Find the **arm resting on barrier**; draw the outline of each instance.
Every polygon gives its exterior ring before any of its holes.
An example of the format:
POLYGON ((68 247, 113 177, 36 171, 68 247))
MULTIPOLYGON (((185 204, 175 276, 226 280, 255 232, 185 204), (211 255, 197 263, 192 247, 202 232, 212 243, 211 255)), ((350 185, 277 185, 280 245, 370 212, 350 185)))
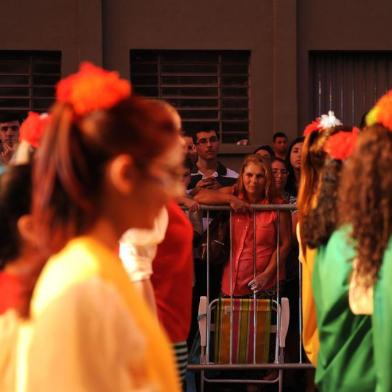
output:
POLYGON ((194 199, 201 204, 214 205, 221 205, 228 204, 234 211, 246 210, 249 208, 249 204, 243 201, 234 195, 232 194, 233 190, 233 187, 224 187, 217 190, 203 189, 199 191, 197 195, 195 195, 194 199))

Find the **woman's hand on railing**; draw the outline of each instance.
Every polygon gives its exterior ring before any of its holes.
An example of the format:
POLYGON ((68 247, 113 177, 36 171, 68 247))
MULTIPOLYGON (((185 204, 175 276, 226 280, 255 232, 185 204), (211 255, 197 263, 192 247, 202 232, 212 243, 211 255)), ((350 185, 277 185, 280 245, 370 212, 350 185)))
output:
POLYGON ((200 210, 200 205, 198 202, 191 198, 187 197, 182 197, 176 200, 182 204, 191 212, 195 212, 200 210))
POLYGON ((246 202, 234 196, 233 196, 230 201, 230 206, 233 211, 238 212, 244 212, 249 211, 250 207, 249 203, 246 202))

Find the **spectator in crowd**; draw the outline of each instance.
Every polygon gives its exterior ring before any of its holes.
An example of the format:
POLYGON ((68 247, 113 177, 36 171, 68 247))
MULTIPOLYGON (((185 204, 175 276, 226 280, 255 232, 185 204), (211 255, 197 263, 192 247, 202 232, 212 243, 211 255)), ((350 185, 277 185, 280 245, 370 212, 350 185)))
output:
POLYGON ((42 250, 52 254, 36 283, 31 303, 31 321, 32 329, 27 370, 27 391, 51 390, 149 390, 176 391, 180 389, 170 346, 156 320, 130 282, 115 253, 120 235, 130 227, 151 229, 157 215, 164 205, 181 190, 182 158, 179 130, 160 105, 141 97, 130 96, 130 83, 119 78, 116 72, 108 72, 85 62, 79 72, 64 79, 58 85, 51 120, 34 164, 33 215, 42 250))
POLYGON ((198 157, 195 170, 191 175, 191 182, 188 189, 195 189, 197 190, 202 188, 211 189, 217 189, 220 187, 233 185, 238 177, 238 173, 226 167, 218 161, 218 157, 220 142, 216 130, 207 130, 205 131, 199 131, 195 133, 194 140, 198 157))
POLYGON ((273 136, 273 147, 274 155, 279 158, 284 159, 285 159, 287 151, 288 141, 287 135, 285 133, 281 132, 276 132, 273 136))
POLYGON ((279 158, 275 157, 271 162, 271 166, 272 174, 277 195, 279 197, 286 203, 293 203, 293 197, 289 195, 289 194, 286 190, 287 181, 288 175, 288 170, 285 161, 279 158))
MULTIPOLYGON (((335 245, 346 249, 347 254, 352 255, 353 267, 349 290, 349 301, 351 310, 356 314, 371 314, 372 322, 372 332, 374 351, 374 360, 377 384, 373 390, 382 391, 392 391, 392 375, 391 371, 392 361, 392 340, 390 332, 392 321, 392 301, 391 290, 392 268, 392 177, 390 169, 392 162, 392 113, 391 109, 392 99, 392 90, 380 98, 365 120, 367 125, 359 137, 358 145, 348 165, 344 170, 341 183, 339 213, 343 224, 348 225, 340 230, 340 241, 335 245)), ((367 367, 363 375, 358 381, 358 390, 362 390, 361 380, 366 377, 367 367)), ((357 350, 364 351, 368 348, 358 344, 357 350)))
POLYGON ((186 153, 187 157, 194 163, 196 163, 198 158, 195 144, 194 143, 193 137, 187 134, 184 134, 183 137, 185 146, 184 146, 186 153))
POLYGON ((277 278, 283 282, 285 275, 285 260, 290 248, 291 238, 291 222, 289 213, 280 212, 280 226, 277 225, 278 215, 276 211, 258 211, 254 214, 248 210, 249 204, 258 204, 265 205, 283 201, 274 195, 274 186, 270 166, 258 154, 247 156, 243 163, 238 181, 233 193, 232 187, 221 188, 217 191, 205 190, 200 191, 195 197, 200 203, 211 204, 230 204, 234 209, 240 211, 232 213, 232 252, 233 258, 226 263, 223 274, 222 283, 222 294, 230 296, 248 296, 254 293, 258 296, 271 298, 276 294, 277 278), (279 277, 277 277, 277 250, 278 226, 280 239, 279 248, 280 257, 279 272, 279 277), (253 232, 253 219, 256 219, 256 233, 253 232), (230 275, 233 279, 231 290, 230 275), (256 257, 252 256, 255 248, 256 257), (256 243, 254 248, 254 234, 256 243))
POLYGON ((252 153, 262 156, 267 162, 271 163, 275 156, 273 149, 268 145, 263 145, 259 147, 252 153))
POLYGON ((18 141, 20 124, 19 120, 17 115, 10 113, 4 113, 0 115, 0 143, 1 141, 0 150, 0 164, 7 165, 16 149, 18 141))
POLYGON ((286 190, 290 196, 296 199, 298 191, 300 181, 301 171, 301 162, 302 148, 304 140, 303 135, 293 140, 288 149, 287 155, 285 160, 288 170, 288 175, 286 187, 286 190))
MULTIPOLYGON (((200 237, 203 231, 202 222, 202 211, 200 210, 200 206, 198 202, 194 200, 191 196, 187 194, 187 195, 177 198, 177 202, 187 208, 186 212, 193 226, 194 234, 194 243, 196 243, 200 237)), ((187 188, 191 180, 191 173, 194 166, 192 161, 187 156, 184 162, 184 173, 183 178, 185 187, 187 188)))

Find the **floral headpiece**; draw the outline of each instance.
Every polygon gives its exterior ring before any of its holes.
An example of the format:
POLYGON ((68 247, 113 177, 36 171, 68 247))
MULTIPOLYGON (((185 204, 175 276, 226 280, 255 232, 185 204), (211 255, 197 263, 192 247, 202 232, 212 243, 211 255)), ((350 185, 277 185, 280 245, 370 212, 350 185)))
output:
POLYGON ((366 124, 369 126, 373 125, 377 123, 381 124, 385 127, 392 131, 392 90, 389 90, 386 94, 379 99, 375 106, 371 109, 366 117, 366 124))
POLYGON ((305 127, 304 134, 303 134, 305 137, 314 132, 315 131, 319 131, 325 129, 343 125, 341 121, 337 118, 335 116, 333 111, 328 111, 328 114, 324 114, 317 118, 305 127))
POLYGON ((20 128, 19 133, 19 143, 17 148, 11 159, 10 164, 16 165, 21 164, 25 164, 30 162, 35 149, 39 147, 41 139, 45 130, 49 124, 50 120, 50 116, 46 113, 41 114, 34 112, 29 112, 28 116, 23 122, 20 128))
POLYGON ((70 104, 72 105, 76 115, 81 116, 85 115, 93 111, 103 109, 108 109, 112 107, 122 100, 130 96, 131 92, 131 84, 126 80, 120 78, 117 72, 107 71, 88 62, 82 63, 78 72, 69 76, 58 83, 56 94, 57 101, 70 104))
POLYGON ((330 136, 325 143, 323 148, 326 153, 334 159, 341 160, 345 160, 351 155, 354 150, 359 133, 359 128, 354 127, 351 132, 340 131, 330 136))

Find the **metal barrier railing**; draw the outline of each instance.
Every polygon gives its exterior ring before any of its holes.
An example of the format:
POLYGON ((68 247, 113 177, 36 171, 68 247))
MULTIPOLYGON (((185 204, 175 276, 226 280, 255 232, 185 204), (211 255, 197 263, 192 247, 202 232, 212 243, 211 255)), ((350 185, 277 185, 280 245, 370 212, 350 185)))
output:
MULTIPOLYGON (((222 370, 226 371, 233 370, 257 370, 274 369, 278 370, 279 376, 272 382, 278 382, 279 390, 282 391, 282 370, 297 369, 312 369, 312 365, 307 363, 303 363, 301 333, 302 328, 301 299, 301 292, 302 280, 301 267, 298 260, 298 315, 290 315, 290 317, 298 317, 298 355, 299 361, 295 363, 285 363, 282 353, 282 347, 275 343, 275 350, 274 363, 256 363, 256 340, 257 320, 256 309, 257 293, 254 291, 250 298, 254 301, 253 310, 253 358, 252 363, 242 364, 233 363, 232 359, 233 349, 232 345, 233 329, 233 306, 231 304, 230 317, 230 334, 229 363, 222 364, 218 364, 211 361, 210 349, 211 345, 210 336, 211 319, 210 300, 211 289, 210 282, 210 269, 211 265, 210 256, 210 238, 211 240, 210 223, 206 228, 206 301, 207 305, 206 320, 206 352, 204 358, 200 364, 189 364, 188 369, 201 372, 201 390, 204 391, 204 382, 212 382, 271 383, 271 381, 242 379, 212 379, 205 376, 205 372, 211 370, 222 370)), ((280 204, 258 205, 250 205, 249 211, 252 215, 253 227, 253 280, 256 276, 257 271, 256 264, 256 214, 261 211, 277 211, 276 240, 276 297, 273 302, 276 304, 276 341, 280 339, 281 317, 280 307, 281 301, 280 272, 281 257, 280 252, 280 234, 281 212, 286 211, 290 212, 296 210, 296 205, 280 204)), ((233 246, 232 241, 233 229, 232 224, 234 211, 228 206, 212 206, 202 205, 201 210, 205 212, 208 224, 211 220, 211 212, 216 211, 230 211, 229 217, 230 221, 230 263, 233 263, 233 246)), ((230 269, 230 297, 233 305, 233 266, 231 264, 230 269)))

